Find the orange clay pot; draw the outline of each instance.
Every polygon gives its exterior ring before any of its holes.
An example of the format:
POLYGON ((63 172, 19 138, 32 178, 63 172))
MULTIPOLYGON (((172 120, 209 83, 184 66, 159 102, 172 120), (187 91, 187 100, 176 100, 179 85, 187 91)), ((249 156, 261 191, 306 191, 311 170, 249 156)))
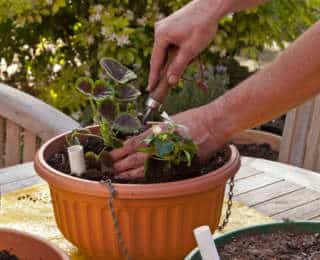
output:
MULTIPOLYGON (((114 184, 117 193, 114 204, 121 231, 131 259, 156 260, 163 259, 182 259, 196 244, 193 235, 193 228, 203 225, 209 225, 212 231, 216 229, 220 219, 222 208, 225 188, 227 180, 236 173, 240 166, 240 155, 234 146, 230 146, 231 156, 228 162, 221 168, 208 174, 194 178, 175 182, 155 184, 114 184)), ((109 193, 106 187, 98 182, 85 180, 66 175, 54 169, 47 164, 46 160, 55 153, 62 150, 66 143, 64 134, 52 139, 42 146, 35 157, 35 168, 39 175, 49 183, 56 221, 59 228, 66 238, 93 259, 124 259, 121 254, 107 201, 109 193)), ((93 131, 99 131, 95 127, 93 131)))
POLYGON ((16 255, 19 259, 24 260, 38 260, 42 259, 49 260, 69 260, 69 257, 61 250, 49 242, 27 233, 5 228, 0 228, 0 250, 8 250, 12 254, 16 255))

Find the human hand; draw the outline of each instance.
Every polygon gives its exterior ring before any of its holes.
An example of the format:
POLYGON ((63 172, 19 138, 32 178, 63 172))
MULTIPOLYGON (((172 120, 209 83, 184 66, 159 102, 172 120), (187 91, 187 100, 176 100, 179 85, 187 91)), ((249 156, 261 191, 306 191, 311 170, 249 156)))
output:
POLYGON ((173 45, 178 48, 178 52, 176 56, 170 64, 166 73, 167 80, 170 85, 175 85, 188 65, 195 57, 199 55, 201 51, 207 47, 217 31, 217 25, 219 20, 223 14, 223 0, 194 0, 173 14, 155 24, 155 37, 152 55, 150 65, 150 69, 148 87, 148 91, 153 91, 156 87, 160 73, 163 69, 165 62, 168 46, 173 45))
MULTIPOLYGON (((176 115, 172 117, 175 123, 186 126, 187 132, 183 131, 183 135, 187 134, 198 146, 198 155, 202 161, 209 159, 215 151, 227 142, 228 137, 224 131, 216 131, 211 127, 209 128, 201 115, 206 114, 199 108, 191 110, 176 115)), ((140 135, 132 138, 127 141, 124 146, 111 152, 112 157, 114 162, 113 167, 116 172, 118 178, 134 179, 144 177, 144 163, 148 156, 149 155, 136 151, 143 146, 143 140, 149 135, 153 133, 149 130, 140 135)))

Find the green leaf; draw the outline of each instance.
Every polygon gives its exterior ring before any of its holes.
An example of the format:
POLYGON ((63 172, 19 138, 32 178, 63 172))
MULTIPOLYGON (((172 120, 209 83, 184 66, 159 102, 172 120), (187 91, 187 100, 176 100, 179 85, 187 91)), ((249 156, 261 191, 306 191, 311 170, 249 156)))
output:
POLYGON ((157 155, 161 157, 165 156, 171 153, 174 149, 174 142, 170 141, 164 141, 156 140, 155 142, 155 146, 157 151, 157 155))
POLYGON ((186 155, 187 161, 187 166, 190 167, 191 166, 192 158, 191 154, 186 150, 183 150, 184 154, 186 155))
POLYGON ((100 170, 101 166, 99 159, 99 156, 93 152, 91 151, 85 153, 85 157, 86 165, 88 169, 96 169, 100 170))
POLYGON ((137 75, 131 70, 124 66, 114 59, 110 58, 105 58, 101 59, 100 64, 102 67, 106 72, 108 76, 117 82, 121 84, 124 84, 135 79, 137 79, 137 75))

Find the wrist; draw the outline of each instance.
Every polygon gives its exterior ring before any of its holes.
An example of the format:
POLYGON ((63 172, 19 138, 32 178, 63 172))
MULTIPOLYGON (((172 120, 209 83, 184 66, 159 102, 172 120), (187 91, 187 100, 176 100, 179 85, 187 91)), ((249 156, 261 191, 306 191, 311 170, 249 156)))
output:
POLYGON ((211 11, 212 19, 218 21, 232 11, 232 2, 234 1, 228 0, 207 0, 209 3, 207 11, 208 10, 213 10, 211 11))
POLYGON ((230 12, 231 8, 230 0, 226 1, 227 0, 194 0, 193 3, 199 8, 196 8, 200 13, 205 14, 209 14, 210 20, 214 23, 216 23, 227 14, 230 12))
POLYGON ((220 140, 226 142, 231 139, 231 138, 238 130, 236 126, 235 122, 233 122, 232 116, 228 116, 228 112, 226 111, 224 106, 222 102, 221 103, 219 99, 209 104, 199 108, 199 114, 200 120, 209 134, 211 140, 220 140))

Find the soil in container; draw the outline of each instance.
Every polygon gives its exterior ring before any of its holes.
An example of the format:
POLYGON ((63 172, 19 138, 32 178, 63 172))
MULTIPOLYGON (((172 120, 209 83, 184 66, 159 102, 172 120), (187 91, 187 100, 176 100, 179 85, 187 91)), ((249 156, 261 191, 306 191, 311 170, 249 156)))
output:
POLYGON ((19 260, 19 258, 13 254, 11 254, 9 250, 1 250, 0 253, 0 260, 19 260))
POLYGON ((320 260, 320 233, 295 232, 281 231, 277 231, 270 233, 244 235, 234 238, 221 247, 218 247, 219 254, 222 260, 254 260, 258 259, 289 260, 303 260, 301 259, 320 260))
POLYGON ((265 143, 261 144, 257 144, 253 143, 251 144, 235 144, 237 148, 242 156, 248 156, 252 157, 265 159, 275 161, 277 160, 279 153, 271 148, 270 144, 265 143))
MULTIPOLYGON (((209 162, 205 164, 201 163, 198 158, 194 159, 190 167, 182 165, 177 166, 173 166, 169 169, 162 167, 162 161, 156 160, 151 160, 148 167, 152 167, 153 174, 152 178, 145 178, 133 180, 117 179, 110 171, 106 172, 102 171, 99 167, 89 167, 85 173, 80 178, 96 181, 104 180, 110 178, 113 183, 126 183, 137 184, 158 183, 176 181, 200 176, 206 174, 223 166, 230 158, 230 151, 226 146, 213 155, 209 162)), ((54 154, 47 162, 53 168, 63 173, 71 175, 69 165, 67 150, 67 145, 59 152, 54 154)), ((103 142, 101 139, 90 137, 85 139, 82 143, 85 153, 91 151, 98 154, 105 148, 103 142)), ((86 166, 92 164, 86 160, 86 166)))

